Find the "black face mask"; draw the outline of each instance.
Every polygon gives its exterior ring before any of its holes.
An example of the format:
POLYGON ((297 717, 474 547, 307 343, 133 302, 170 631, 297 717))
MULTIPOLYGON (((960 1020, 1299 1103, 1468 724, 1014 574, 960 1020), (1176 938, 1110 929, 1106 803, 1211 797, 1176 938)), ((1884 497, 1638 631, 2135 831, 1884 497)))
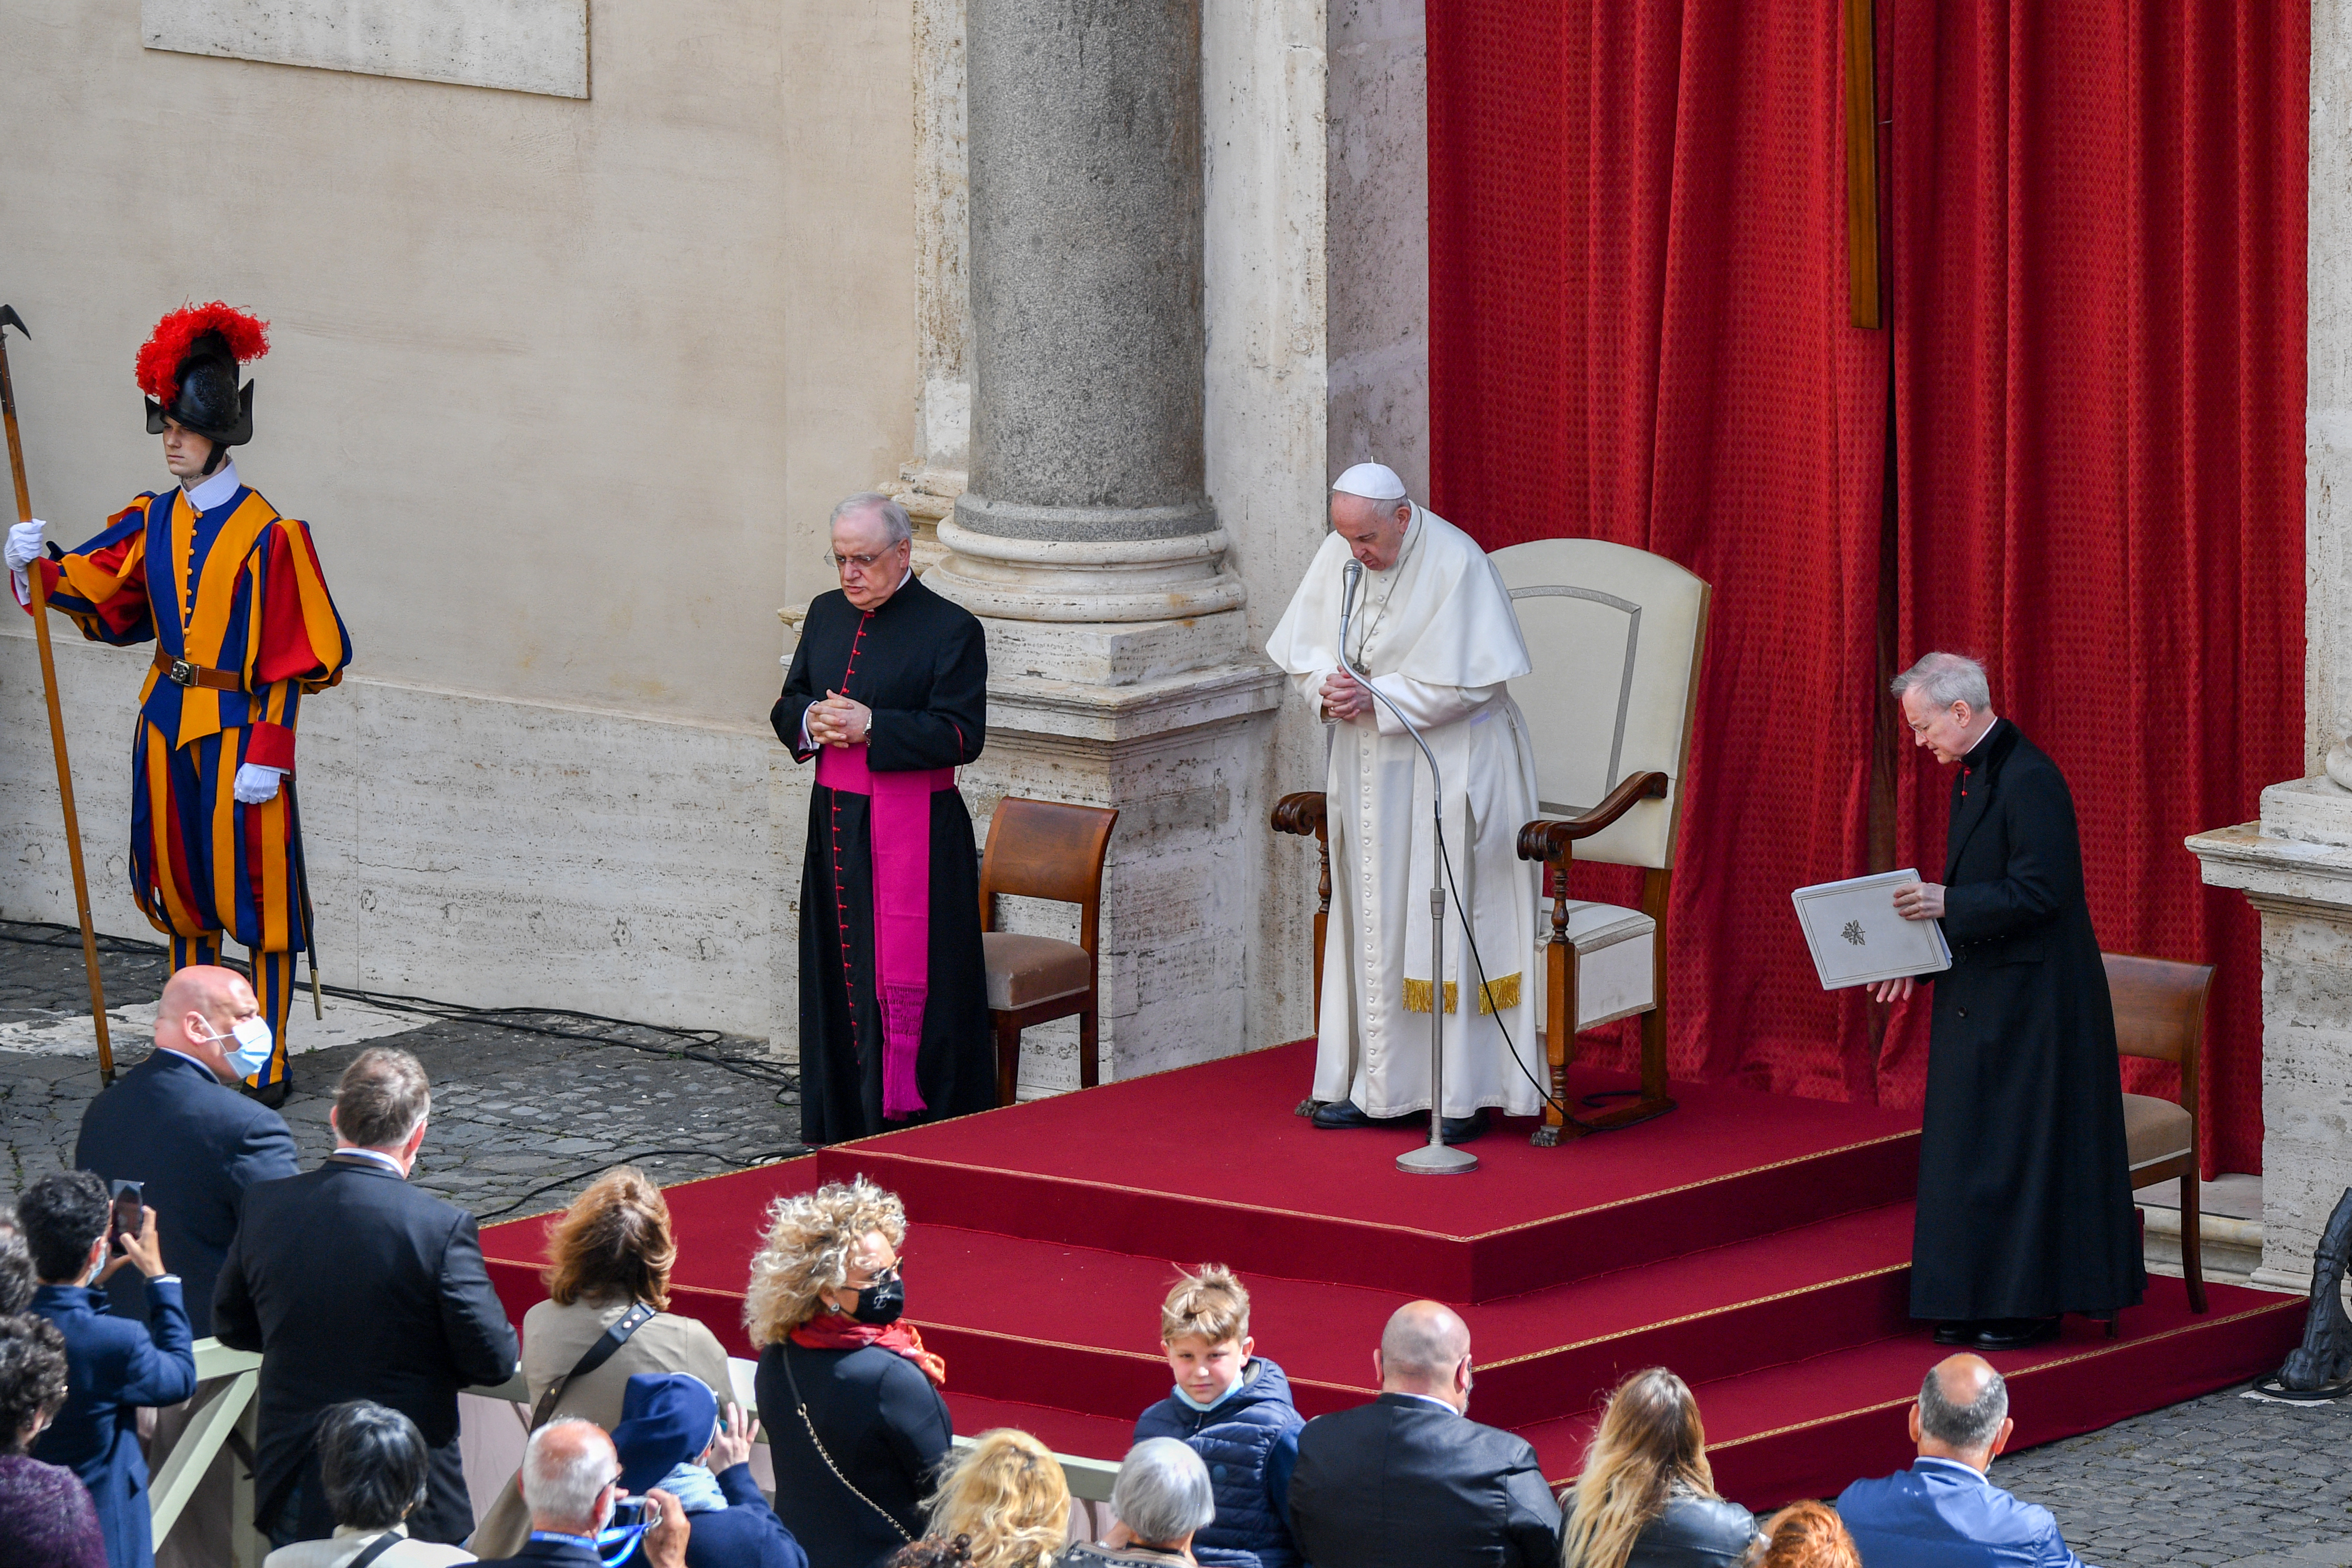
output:
POLYGON ((860 1322, 875 1326, 887 1326, 898 1321, 903 1312, 905 1299, 903 1279, 895 1268, 857 1292, 856 1305, 849 1315, 860 1322))

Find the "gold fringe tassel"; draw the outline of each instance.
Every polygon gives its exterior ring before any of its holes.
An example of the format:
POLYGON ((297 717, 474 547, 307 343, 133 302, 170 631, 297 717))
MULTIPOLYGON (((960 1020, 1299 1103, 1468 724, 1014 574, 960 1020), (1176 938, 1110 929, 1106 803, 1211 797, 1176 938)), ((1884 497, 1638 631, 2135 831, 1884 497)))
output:
MULTIPOLYGON (((1480 999, 1479 1013, 1488 1015, 1519 1005, 1521 998, 1522 973, 1515 973, 1488 983, 1480 999)), ((1407 978, 1404 983, 1404 1004, 1407 1011, 1424 1014, 1430 1012, 1433 988, 1430 981, 1407 978)), ((1458 1012, 1458 989, 1455 982, 1448 981, 1444 985, 1444 1012, 1452 1014, 1458 1012)))

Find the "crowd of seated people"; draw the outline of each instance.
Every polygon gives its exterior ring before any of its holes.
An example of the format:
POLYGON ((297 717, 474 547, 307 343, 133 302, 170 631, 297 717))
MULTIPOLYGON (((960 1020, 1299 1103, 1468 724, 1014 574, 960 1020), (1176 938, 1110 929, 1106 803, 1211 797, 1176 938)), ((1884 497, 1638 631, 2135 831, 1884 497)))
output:
POLYGON ((155 1559, 141 1412, 184 1405, 196 1384, 190 1323, 199 1311, 224 1345, 261 1352, 253 1523, 273 1544, 266 1568, 429 1568, 468 1562, 683 1568, 2076 1568, 2052 1514, 1992 1486, 1986 1473, 2013 1430, 2000 1373, 1976 1355, 1954 1355, 1928 1372, 1909 1414, 1916 1465, 1760 1519, 1716 1491, 1696 1398, 1664 1367, 1633 1373, 1610 1394, 1573 1484, 1556 1494, 1526 1439, 1470 1419, 1475 1369, 1468 1325, 1441 1302, 1404 1304, 1370 1350, 1379 1394, 1358 1407, 1303 1420, 1280 1364, 1258 1352, 1243 1281, 1213 1264, 1178 1277, 1160 1312, 1171 1392, 1139 1414, 1103 1520, 1076 1508, 1062 1465, 1032 1434, 1003 1427, 954 1446, 943 1361, 904 1318, 907 1215, 898 1197, 861 1179, 775 1200, 750 1272, 742 1314, 759 1358, 745 1411, 720 1342, 703 1321, 668 1310, 677 1242, 661 1190, 625 1166, 596 1180, 549 1226, 545 1289, 517 1334, 489 1281, 471 1215, 409 1184, 432 1102, 422 1065, 397 1048, 363 1050, 342 1074, 330 1117, 338 1148, 313 1171, 293 1171, 282 1121, 232 1090, 215 1043, 255 1002, 239 976, 199 968, 176 975, 159 1009, 156 1054, 92 1104, 105 1165, 42 1177, 0 1214, 0 1559, 12 1568, 149 1568, 155 1559), (507 1382, 520 1368, 533 1403, 521 1465, 478 1521, 458 1458, 457 1392, 507 1382), (772 1500, 751 1466, 762 1436, 774 1473, 772 1500), (199 1310, 183 1292, 198 1277, 211 1287, 199 1310))

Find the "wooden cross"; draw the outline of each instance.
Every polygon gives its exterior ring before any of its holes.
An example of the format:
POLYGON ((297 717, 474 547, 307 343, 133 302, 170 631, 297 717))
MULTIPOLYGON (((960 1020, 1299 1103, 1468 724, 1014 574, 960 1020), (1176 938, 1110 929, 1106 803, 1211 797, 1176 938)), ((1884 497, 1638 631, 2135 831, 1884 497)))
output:
POLYGON ((1875 330, 1882 326, 1878 226, 1874 0, 1843 0, 1846 155, 1846 200, 1852 325, 1875 330))

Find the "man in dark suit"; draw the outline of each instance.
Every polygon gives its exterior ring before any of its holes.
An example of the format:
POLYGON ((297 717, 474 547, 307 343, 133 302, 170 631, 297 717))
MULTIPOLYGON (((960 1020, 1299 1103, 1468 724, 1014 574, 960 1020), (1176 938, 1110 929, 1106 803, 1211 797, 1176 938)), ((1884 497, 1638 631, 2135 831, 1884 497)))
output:
MULTIPOLYGON (((499 1568, 499 1564, 573 1565, 577 1568, 603 1568, 597 1539, 613 1517, 617 1501, 629 1495, 618 1484, 622 1468, 609 1435, 591 1421, 571 1418, 553 1421, 530 1435, 520 1471, 519 1485, 531 1519, 531 1536, 513 1557, 483 1560, 482 1568, 499 1568)), ((656 1512, 642 1540, 647 1568, 684 1568, 690 1523, 677 1498, 656 1488, 646 1494, 656 1512)))
MULTIPOLYGON (((167 1268, 184 1281, 187 1317, 195 1337, 210 1335, 213 1287, 237 1223, 244 1191, 257 1184, 295 1175, 299 1169, 294 1141, 280 1114, 237 1091, 227 1052, 238 1048, 232 1032, 240 1022, 260 1016, 256 994, 244 977, 224 967, 196 964, 174 973, 165 985, 153 1027, 154 1050, 93 1100, 83 1116, 74 1163, 109 1181, 142 1182, 144 1203, 158 1214, 167 1268)), ((127 1269, 108 1283, 111 1310, 119 1316, 145 1321, 146 1295, 127 1269)))
POLYGON ((1302 1429, 1287 1497, 1292 1533, 1306 1562, 1359 1568, 1549 1568, 1559 1558, 1561 1514, 1529 1443, 1515 1436, 1465 1419, 1472 1381, 1469 1332, 1460 1317, 1439 1302, 1415 1301, 1395 1311, 1373 1359, 1382 1391, 1375 1403, 1312 1420, 1302 1429))
MULTIPOLYGON (((1957 765, 1943 881, 1897 889, 1895 905, 1906 919, 1941 919, 1954 963, 1935 978, 1912 1273, 1912 1315, 1939 1321, 1937 1342, 2013 1351, 2055 1336, 2064 1311, 2107 1317, 2141 1300, 2145 1278, 2131 1190, 2112 1005, 2086 900, 2075 812, 2064 781, 2052 760, 1991 710, 1985 672, 1976 661, 1941 651, 1926 656, 1893 685, 1917 743, 1944 763, 1957 765)), ((1908 977, 1874 987, 1881 1002, 1904 1000, 1915 986, 1908 977)))
POLYGON ((464 1386, 503 1383, 517 1367, 517 1338, 488 1277, 472 1215, 406 1184, 425 1131, 431 1099, 424 1068, 410 1053, 379 1047, 362 1053, 343 1073, 330 1118, 339 1147, 318 1170, 252 1188, 215 1289, 213 1327, 225 1345, 262 1352, 255 1473, 256 1522, 278 1544, 329 1536, 333 1529, 310 1437, 320 1411, 341 1401, 368 1398, 408 1415, 432 1450, 428 1498, 408 1522, 414 1538, 460 1544, 474 1524, 459 1458, 457 1394, 464 1386))
POLYGON ((110 1195, 108 1184, 86 1171, 44 1176, 23 1194, 16 1209, 39 1283, 29 1310, 53 1321, 65 1339, 69 1394, 67 1403, 30 1450, 33 1458, 75 1470, 93 1498, 110 1568, 149 1568, 153 1562, 147 1468, 137 1431, 137 1407, 173 1405, 189 1397, 195 1385, 195 1367, 180 1280, 165 1272, 153 1209, 143 1209, 141 1229, 121 1235, 122 1257, 109 1264, 110 1195), (89 1287, 105 1272, 132 1272, 143 1277, 147 1321, 135 1323, 109 1314, 105 1291, 89 1287))
POLYGON ((1856 1481, 1837 1500, 1837 1510, 1867 1568, 2084 1568, 2047 1509, 2021 1501, 1990 1481, 1985 1473, 2013 1431, 2003 1378, 1974 1353, 1950 1357, 1928 1372, 1910 1415, 1910 1432, 1920 1458, 1911 1468, 1888 1478, 1856 1481))

